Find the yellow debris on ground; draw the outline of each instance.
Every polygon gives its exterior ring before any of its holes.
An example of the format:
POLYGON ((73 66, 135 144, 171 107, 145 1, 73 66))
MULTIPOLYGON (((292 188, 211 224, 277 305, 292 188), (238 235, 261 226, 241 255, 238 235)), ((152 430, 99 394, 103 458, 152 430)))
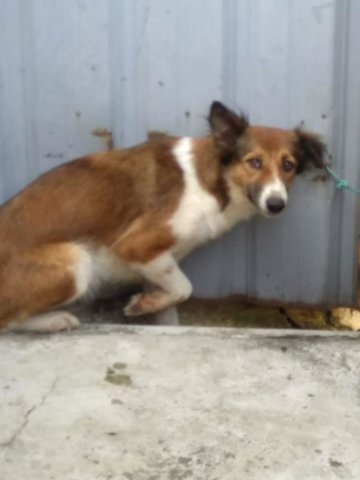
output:
POLYGON ((340 308, 335 308, 331 310, 331 315, 334 320, 341 325, 348 328, 352 330, 360 330, 360 310, 350 308, 342 307, 338 307, 340 308))

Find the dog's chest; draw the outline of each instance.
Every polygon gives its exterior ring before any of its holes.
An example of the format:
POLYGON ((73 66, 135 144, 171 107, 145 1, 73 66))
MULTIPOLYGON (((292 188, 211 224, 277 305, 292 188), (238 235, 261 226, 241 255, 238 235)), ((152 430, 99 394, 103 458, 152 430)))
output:
POLYGON ((173 233, 177 240, 176 244, 173 249, 174 254, 178 259, 182 257, 198 246, 221 235, 228 230, 236 223, 241 220, 249 218, 253 213, 253 207, 250 207, 248 201, 245 197, 241 200, 237 199, 236 204, 230 203, 223 211, 216 197, 206 190, 200 183, 194 164, 194 160, 192 152, 192 144, 190 138, 183 138, 178 143, 173 152, 175 158, 183 173, 184 183, 184 190, 178 206, 169 222, 173 233))
POLYGON ((170 222, 172 230, 176 237, 177 241, 174 247, 174 252, 176 257, 180 258, 184 256, 196 247, 218 236, 224 228, 224 221, 218 205, 215 199, 203 194, 200 190, 197 197, 190 195, 184 196, 178 209, 170 222))
POLYGON ((174 157, 182 171, 184 183, 184 189, 177 208, 169 222, 172 231, 177 241, 174 247, 174 254, 179 257, 183 256, 196 246, 214 237, 215 233, 218 229, 216 222, 220 212, 219 205, 215 198, 202 188, 198 179, 192 152, 192 140, 189 138, 183 138, 178 142, 173 151, 174 157))
POLYGON ((222 211, 215 197, 203 191, 199 191, 197 197, 184 197, 178 209, 170 222, 173 232, 177 238, 177 242, 173 250, 176 257, 181 258, 189 253, 198 246, 216 238, 220 236, 232 228, 236 223, 249 218, 254 214, 253 208, 248 206, 248 202, 244 199, 244 204, 231 204, 222 211))

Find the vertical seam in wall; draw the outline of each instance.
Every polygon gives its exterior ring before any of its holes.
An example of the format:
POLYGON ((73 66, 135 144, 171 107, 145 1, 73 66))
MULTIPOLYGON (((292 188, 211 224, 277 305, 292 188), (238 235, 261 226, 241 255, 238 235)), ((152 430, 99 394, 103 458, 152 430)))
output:
POLYGON ((35 60, 34 35, 34 28, 33 21, 34 7, 32 3, 19 1, 19 9, 21 32, 21 48, 22 64, 24 69, 24 73, 22 77, 22 91, 24 108, 25 142, 25 147, 26 157, 25 161, 26 167, 26 176, 28 180, 39 173, 39 154, 37 140, 37 125, 34 120, 37 119, 37 106, 35 60))
MULTIPOLYGON (((346 83, 345 79, 346 73, 346 51, 348 19, 348 3, 336 1, 335 6, 334 28, 335 32, 334 39, 334 75, 333 104, 334 114, 332 128, 332 135, 331 150, 337 161, 341 156, 341 152, 343 152, 344 137, 342 120, 346 121, 346 117, 345 110, 346 108, 344 87, 346 83)), ((339 290, 340 262, 342 244, 341 231, 341 220, 340 216, 342 212, 341 204, 342 197, 335 206, 330 224, 329 240, 328 283, 327 290, 331 289, 336 304, 339 300, 338 295, 339 290)), ((334 190, 333 203, 335 199, 338 191, 334 190)), ((336 165, 340 172, 342 165, 336 165)))
MULTIPOLYGON (((359 163, 360 149, 359 135, 360 127, 360 61, 358 52, 355 53, 356 62, 353 61, 354 51, 359 35, 358 33, 360 24, 360 9, 358 0, 350 0, 347 3, 347 27, 345 31, 347 32, 345 48, 346 56, 345 73, 346 71, 345 84, 343 87, 344 117, 346 114, 346 119, 343 123, 343 148, 342 153, 347 147, 347 140, 346 135, 348 128, 354 130, 353 119, 349 117, 355 108, 356 116, 356 136, 351 138, 354 148, 354 155, 349 158, 349 154, 344 156, 345 160, 343 164, 344 176, 355 182, 359 176, 359 167, 356 167, 359 163), (351 168, 350 159, 355 163, 355 170, 351 168), (357 81, 355 91, 354 90, 354 80, 357 81), (356 42, 354 40, 355 33, 357 35, 356 42), (354 22, 356 20, 356 29, 354 23, 354 22)), ((347 196, 343 195, 341 198, 340 208, 341 234, 340 267, 340 285, 339 292, 340 296, 346 296, 346 287, 344 292, 343 286, 349 284, 348 275, 351 270, 351 283, 350 287, 352 295, 352 300, 355 304, 356 295, 357 273, 357 260, 356 249, 358 240, 357 236, 358 228, 358 197, 346 191, 347 196), (351 262, 350 266, 348 262, 349 255, 351 262), (350 242, 349 246, 349 234, 351 234, 350 242), (353 202, 350 206, 349 211, 349 202, 353 202), (353 218, 349 216, 353 214, 353 218)))
POLYGON ((223 52, 222 93, 224 101, 233 107, 233 104, 235 100, 235 92, 236 62, 236 56, 237 52, 236 43, 236 15, 237 11, 236 0, 228 0, 223 3, 223 19, 222 26, 223 32, 222 31, 223 52))
MULTIPOLYGON (((228 0, 223 3, 223 21, 222 25, 223 31, 222 39, 223 43, 223 78, 222 93, 224 101, 232 108, 238 109, 239 105, 235 105, 237 97, 236 93, 237 83, 237 75, 239 75, 238 38, 238 28, 239 4, 237 0, 228 0)), ((246 225, 244 233, 244 241, 245 251, 243 256, 244 260, 244 276, 246 284, 245 289, 242 293, 251 296, 255 296, 257 283, 256 272, 257 272, 256 239, 257 232, 256 223, 251 222, 246 225)), ((237 265, 232 260, 231 256, 237 253, 232 250, 232 249, 223 250, 225 257, 224 267, 227 269, 222 272, 221 278, 225 281, 220 287, 221 293, 239 293, 234 290, 235 278, 237 274, 233 267, 229 273, 229 266, 237 265)), ((251 5, 249 5, 248 14, 251 22, 251 5)), ((244 68, 250 68, 249 65, 244 68)), ((239 106, 243 109, 245 106, 239 106)))
MULTIPOLYGON (((292 61, 293 55, 291 54, 293 45, 292 25, 293 17, 293 0, 289 0, 288 7, 288 35, 287 62, 289 70, 293 68, 292 61)), ((291 121, 290 114, 292 110, 291 105, 292 92, 293 88, 292 87, 292 76, 288 74, 287 79, 287 123, 289 126, 291 121)))
MULTIPOLYGON (((349 43, 352 32, 350 27, 351 1, 343 1, 337 0, 335 4, 334 71, 334 110, 335 114, 332 127, 332 136, 331 149, 334 156, 335 166, 340 175, 344 175, 346 156, 346 134, 348 126, 348 95, 352 92, 348 92, 349 78, 349 43)), ((323 292, 328 299, 330 290, 336 303, 344 303, 344 285, 349 285, 349 278, 343 278, 344 264, 346 257, 350 252, 348 251, 349 241, 348 237, 350 233, 347 229, 345 224, 349 221, 348 217, 351 212, 347 211, 346 204, 347 195, 352 195, 348 192, 335 190, 334 195, 335 206, 330 223, 329 243, 327 292, 323 292)), ((352 275, 351 295, 346 296, 354 300, 355 289, 356 269, 354 264, 352 275)), ((357 232, 355 228, 353 233, 357 232)))
MULTIPOLYGON (((234 108, 235 96, 235 86, 234 88, 236 73, 236 55, 237 53, 235 31, 236 15, 236 0, 226 0, 222 6, 222 99, 229 107, 234 108)), ((219 277, 221 280, 217 288, 220 296, 232 291, 233 280, 235 275, 232 258, 233 253, 232 249, 225 248, 227 239, 222 243, 221 253, 225 257, 221 264, 222 268, 219 277), (231 270, 229 272, 229 266, 231 270)))
POLYGON ((123 147, 133 143, 138 129, 138 89, 137 82, 138 77, 135 66, 136 62, 135 56, 136 52, 135 40, 136 30, 136 26, 134 23, 136 16, 136 3, 129 0, 108 0, 109 4, 109 24, 108 28, 109 56, 110 89, 111 113, 111 126, 115 143, 115 147, 123 147))
POLYGON ((121 15, 118 16, 119 28, 115 30, 114 25, 115 19, 120 11, 114 7, 114 0, 108 0, 108 13, 109 17, 108 28, 109 67, 110 82, 111 122, 111 129, 113 132, 113 136, 115 147, 121 146, 124 142, 124 138, 123 117, 121 113, 124 108, 124 104, 122 96, 122 88, 121 84, 122 80, 123 72, 120 68, 116 71, 115 66, 117 64, 123 66, 123 62, 121 56, 118 59, 115 55, 114 51, 117 51, 117 44, 120 43, 120 34, 117 32, 122 32, 123 29, 122 24, 123 19, 121 15), (116 108, 118 104, 120 104, 120 108, 116 108), (115 98, 115 102, 111 100, 115 98))

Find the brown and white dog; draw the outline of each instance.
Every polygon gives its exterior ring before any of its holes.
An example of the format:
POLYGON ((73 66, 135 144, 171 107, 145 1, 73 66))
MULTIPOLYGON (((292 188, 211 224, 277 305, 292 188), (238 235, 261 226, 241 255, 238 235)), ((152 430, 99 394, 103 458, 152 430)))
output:
POLYGON ((0 208, 0 327, 20 326, 36 331, 54 331, 78 327, 79 322, 75 316, 58 308, 91 293, 107 282, 129 283, 144 280, 156 287, 154 291, 133 295, 125 309, 126 315, 133 316, 157 311, 186 299, 191 295, 192 285, 178 266, 178 261, 196 247, 224 233, 237 223, 259 213, 268 217, 275 216, 285 208, 288 200, 288 189, 296 173, 301 172, 307 162, 312 162, 317 167, 323 167, 325 147, 317 135, 304 131, 250 126, 244 116, 235 114, 219 102, 213 102, 209 116, 211 135, 198 139, 163 136, 135 147, 121 150, 112 150, 87 156, 62 165, 44 174, 0 208))

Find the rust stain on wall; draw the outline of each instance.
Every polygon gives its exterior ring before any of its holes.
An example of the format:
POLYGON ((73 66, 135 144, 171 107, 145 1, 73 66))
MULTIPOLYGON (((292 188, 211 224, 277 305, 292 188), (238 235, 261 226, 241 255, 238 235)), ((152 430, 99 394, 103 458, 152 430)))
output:
POLYGON ((329 179, 327 175, 318 175, 314 176, 311 180, 314 182, 327 182, 328 180, 329 179))
POLYGON ((91 132, 94 136, 98 137, 103 140, 107 149, 108 150, 112 150, 114 147, 113 136, 112 131, 109 130, 105 128, 97 127, 99 128, 94 128, 91 132))

